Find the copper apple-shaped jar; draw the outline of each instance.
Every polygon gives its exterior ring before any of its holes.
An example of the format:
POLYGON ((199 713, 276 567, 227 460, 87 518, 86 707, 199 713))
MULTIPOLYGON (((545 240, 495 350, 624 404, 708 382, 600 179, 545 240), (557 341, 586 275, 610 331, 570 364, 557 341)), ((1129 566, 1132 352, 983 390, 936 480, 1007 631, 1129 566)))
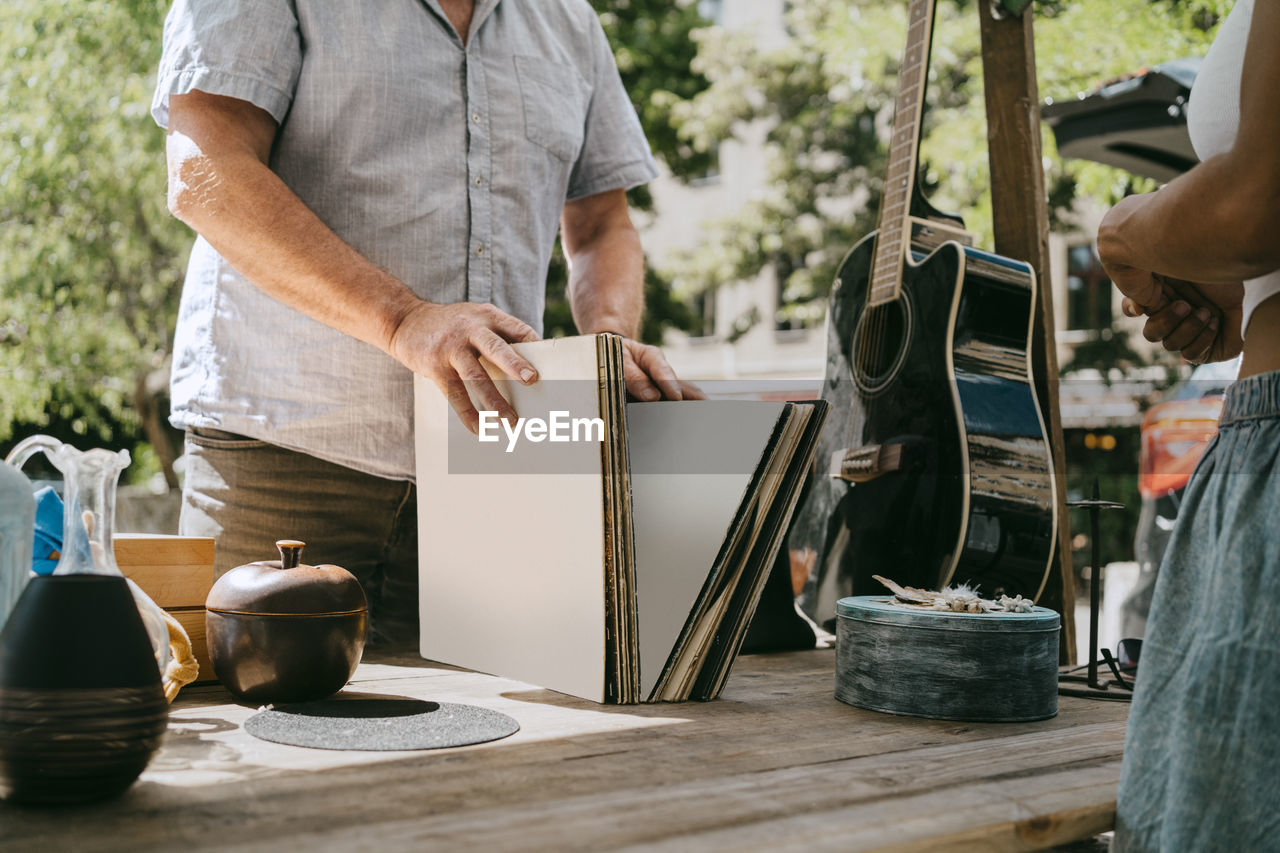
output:
POLYGON ((306 566, 300 562, 304 542, 282 539, 276 543, 281 559, 244 564, 223 574, 212 587, 206 602, 207 645, 214 670, 221 683, 242 701, 255 704, 310 701, 324 698, 340 690, 351 678, 362 656, 368 620, 368 603, 358 580, 343 568, 333 565, 306 566))

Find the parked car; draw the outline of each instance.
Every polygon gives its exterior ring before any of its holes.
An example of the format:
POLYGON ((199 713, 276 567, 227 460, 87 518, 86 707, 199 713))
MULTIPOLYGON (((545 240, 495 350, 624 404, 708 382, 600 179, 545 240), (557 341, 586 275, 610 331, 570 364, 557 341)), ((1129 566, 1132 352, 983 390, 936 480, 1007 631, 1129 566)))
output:
POLYGON ((1157 572, 1181 504, 1184 491, 1195 467, 1215 436, 1226 390, 1236 377, 1239 367, 1239 358, 1231 361, 1197 366, 1190 377, 1175 387, 1169 398, 1149 409, 1142 420, 1138 484, 1141 506, 1135 541, 1135 558, 1139 566, 1138 581, 1121 606, 1121 637, 1143 637, 1157 572))

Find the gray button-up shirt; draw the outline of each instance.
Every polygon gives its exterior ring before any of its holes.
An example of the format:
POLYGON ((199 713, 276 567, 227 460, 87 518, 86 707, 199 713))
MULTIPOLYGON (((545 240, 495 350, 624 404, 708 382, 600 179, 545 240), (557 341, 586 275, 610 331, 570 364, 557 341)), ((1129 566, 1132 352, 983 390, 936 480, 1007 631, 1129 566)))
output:
MULTIPOLYGON (((405 282, 418 295, 433 302, 490 302, 540 330, 548 262, 565 201, 640 184, 657 176, 653 160, 596 15, 585 0, 477 0, 468 41, 463 43, 435 0, 336 1, 332 0, 177 0, 168 15, 153 116, 167 127, 169 96, 195 90, 246 99, 270 113, 280 124, 269 165, 319 218, 365 257, 405 282)), ((237 432, 377 475, 413 479, 412 386, 410 372, 379 351, 280 304, 250 283, 201 238, 192 251, 179 314, 172 376, 173 424, 237 432)))

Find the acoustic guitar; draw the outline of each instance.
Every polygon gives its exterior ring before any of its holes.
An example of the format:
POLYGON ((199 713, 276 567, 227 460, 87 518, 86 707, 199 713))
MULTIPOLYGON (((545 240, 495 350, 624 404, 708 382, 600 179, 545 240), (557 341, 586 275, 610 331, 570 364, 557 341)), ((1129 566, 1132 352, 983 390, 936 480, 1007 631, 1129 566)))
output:
POLYGON ((833 286, 827 326, 827 357, 823 395, 832 408, 818 451, 819 469, 810 481, 788 537, 792 564, 813 562, 800 604, 818 622, 830 618, 840 597, 884 592, 872 575, 884 575, 902 584, 933 589, 966 582, 987 597, 1004 594, 1038 598, 1045 585, 1054 548, 1057 509, 1049 444, 1032 380, 1029 352, 1037 283, 1030 265, 976 249, 961 224, 931 208, 917 189, 920 129, 936 0, 910 0, 907 44, 901 71, 877 231, 863 238, 843 259, 833 286))

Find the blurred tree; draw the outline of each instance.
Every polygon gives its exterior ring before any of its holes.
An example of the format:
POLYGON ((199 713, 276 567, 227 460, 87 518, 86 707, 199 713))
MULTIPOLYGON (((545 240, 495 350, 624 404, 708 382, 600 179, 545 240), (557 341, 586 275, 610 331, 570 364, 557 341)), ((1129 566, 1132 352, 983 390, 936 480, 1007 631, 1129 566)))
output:
MULTIPOLYGON (((164 137, 148 115, 167 0, 5 0, 0 7, 0 95, 6 108, 0 116, 0 443, 36 430, 110 446, 132 447, 142 437, 139 413, 150 401, 138 396, 147 374, 166 363, 191 233, 166 211, 164 137)), ((693 5, 677 0, 596 0, 595 5, 617 53, 619 67, 658 157, 677 175, 704 171, 711 158, 678 137, 670 118, 671 107, 704 89, 706 80, 688 69, 696 50, 688 32, 704 23, 693 5)), ((666 283, 652 272, 645 277, 649 308, 643 331, 646 340, 659 340, 662 326, 690 324, 688 308, 670 298, 666 283)), ((558 255, 548 278, 547 334, 573 333, 566 299, 564 262, 558 255)), ((642 187, 631 194, 633 205, 645 211, 653 202, 642 187)))
POLYGON ((132 405, 140 375, 159 366, 168 350, 190 233, 166 212, 163 139, 148 114, 165 4, 159 0, 67 0, 6 0, 0 7, 0 161, 0 442, 12 436, 16 424, 128 447, 139 424, 132 405))
MULTIPOLYGON (((785 271, 778 321, 804 324, 820 321, 836 267, 846 251, 875 226, 884 165, 884 143, 891 125, 897 69, 905 41, 907 3, 872 0, 814 0, 791 6, 786 18, 789 41, 779 49, 758 49, 752 35, 708 28, 694 33, 699 49, 693 68, 710 80, 709 88, 674 109, 680 137, 698 151, 708 151, 754 124, 766 130, 768 171, 763 189, 754 200, 719 223, 700 248, 677 258, 670 269, 678 295, 688 297, 724 282, 750 278, 769 265, 785 271)), ((1106 79, 1152 63, 1205 52, 1219 19, 1231 4, 1225 0, 1056 0, 1035 5, 1038 75, 1041 96, 1068 98, 1106 79)), ((970 0, 938 3, 921 162, 924 190, 939 209, 960 212, 982 243, 990 244, 991 219, 980 47, 976 9, 970 0)), ((1044 139, 1050 202, 1059 218, 1081 194, 1108 204, 1132 189, 1148 189, 1150 184, 1101 165, 1061 161, 1047 132, 1044 139)))

